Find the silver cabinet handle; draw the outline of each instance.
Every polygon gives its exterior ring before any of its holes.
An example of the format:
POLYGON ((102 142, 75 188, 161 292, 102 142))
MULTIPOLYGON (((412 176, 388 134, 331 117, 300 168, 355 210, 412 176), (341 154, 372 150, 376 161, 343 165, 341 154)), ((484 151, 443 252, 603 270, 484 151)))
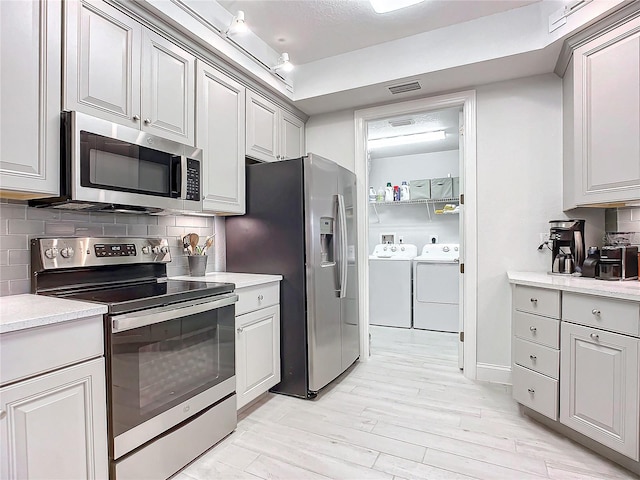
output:
POLYGON ((150 125, 151 121, 149 118, 145 118, 144 121, 144 123, 148 125, 149 123, 150 125))
POLYGON ((536 391, 532 388, 528 388, 527 391, 531 394, 533 395, 535 392, 536 391))
POLYGON ((601 312, 600 310, 594 309, 593 309, 591 313, 596 316, 600 316, 601 312))
POLYGON ((530 301, 533 303, 537 303, 538 299, 537 301, 537 298, 530 298, 530 301))
POLYGON ((239 327, 238 329, 237 327, 237 331, 239 334, 243 332, 243 327, 239 327))
POLYGON ((134 116, 132 117, 134 121, 138 121, 140 120, 140 116, 138 114, 134 114, 136 115, 132 115, 134 116))
POLYGON ((593 340, 599 340, 599 335, 594 333, 591 333, 590 336, 593 340))
POLYGON ((535 333, 537 330, 537 328, 533 326, 530 326, 530 331, 535 333))
POLYGON ((258 298, 258 302, 259 300, 260 302, 264 300, 264 296, 261 294, 259 294, 257 298, 258 298))
POLYGON ((531 355, 529 356, 532 361, 533 361, 537 360, 537 356, 535 355, 531 355))
POLYGON ((5 410, 0 410, 0 420, 5 418, 7 414, 5 410))

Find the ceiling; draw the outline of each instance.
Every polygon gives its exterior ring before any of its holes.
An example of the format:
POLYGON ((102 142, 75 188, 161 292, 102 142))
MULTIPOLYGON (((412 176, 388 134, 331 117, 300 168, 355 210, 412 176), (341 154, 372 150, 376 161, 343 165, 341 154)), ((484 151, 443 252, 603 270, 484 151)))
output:
POLYGON ((251 31, 276 51, 289 53, 292 63, 300 65, 398 39, 491 15, 535 3, 541 0, 431 0, 386 14, 375 13, 368 0, 218 0, 219 4, 233 15, 239 10, 244 11, 246 22, 251 31))

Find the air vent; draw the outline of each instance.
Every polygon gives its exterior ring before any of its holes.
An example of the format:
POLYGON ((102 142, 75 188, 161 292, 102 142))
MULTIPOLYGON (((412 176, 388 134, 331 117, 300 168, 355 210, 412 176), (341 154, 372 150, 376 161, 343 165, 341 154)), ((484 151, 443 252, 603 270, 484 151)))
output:
POLYGON ((389 90, 393 95, 407 92, 421 89, 421 84, 417 81, 409 83, 388 87, 389 90))
POLYGON ((391 127, 399 127, 408 126, 414 124, 414 121, 411 119, 402 119, 400 120, 392 120, 388 122, 391 127))

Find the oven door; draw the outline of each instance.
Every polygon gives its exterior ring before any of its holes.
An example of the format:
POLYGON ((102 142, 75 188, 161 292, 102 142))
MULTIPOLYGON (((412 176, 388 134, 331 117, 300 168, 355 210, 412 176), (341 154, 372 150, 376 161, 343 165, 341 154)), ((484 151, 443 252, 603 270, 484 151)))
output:
POLYGON ((192 416, 235 393, 235 303, 238 297, 234 294, 225 294, 194 302, 189 302, 108 317, 107 328, 109 423, 112 459, 116 459, 153 439, 192 416))

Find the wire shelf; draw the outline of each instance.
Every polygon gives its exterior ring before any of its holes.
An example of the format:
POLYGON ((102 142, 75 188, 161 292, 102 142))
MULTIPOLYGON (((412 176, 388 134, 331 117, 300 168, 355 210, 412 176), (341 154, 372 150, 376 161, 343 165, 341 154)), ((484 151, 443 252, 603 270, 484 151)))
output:
POLYGON ((370 202, 371 205, 379 206, 390 205, 401 205, 422 204, 445 203, 458 203, 460 199, 456 197, 454 198, 432 199, 421 199, 398 201, 394 201, 370 202))

